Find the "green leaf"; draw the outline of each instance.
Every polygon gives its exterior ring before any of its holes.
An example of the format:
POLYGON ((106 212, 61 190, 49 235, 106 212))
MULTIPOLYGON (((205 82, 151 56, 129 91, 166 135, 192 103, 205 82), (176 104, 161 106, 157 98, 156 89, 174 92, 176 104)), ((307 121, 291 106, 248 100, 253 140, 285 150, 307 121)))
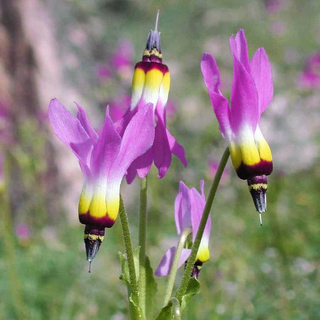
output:
POLYGON ((200 292, 200 282, 195 278, 191 278, 189 281, 188 286, 186 292, 182 298, 181 303, 181 312, 185 309, 190 301, 194 296, 200 292))
POLYGON ((181 314, 180 305, 177 299, 173 297, 174 298, 171 298, 168 304, 168 305, 163 308, 162 309, 159 315, 156 319, 157 320, 181 320, 181 314))
POLYGON ((154 304, 154 300, 157 293, 157 284, 154 277, 154 273, 152 267, 151 267, 149 258, 146 255, 146 261, 145 265, 146 271, 146 315, 147 319, 152 319, 153 308, 154 304))

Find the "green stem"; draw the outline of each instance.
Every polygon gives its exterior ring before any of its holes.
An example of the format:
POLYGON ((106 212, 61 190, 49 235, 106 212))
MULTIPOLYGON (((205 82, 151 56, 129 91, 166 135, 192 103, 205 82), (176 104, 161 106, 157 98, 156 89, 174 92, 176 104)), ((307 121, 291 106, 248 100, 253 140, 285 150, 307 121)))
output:
POLYGON ((146 178, 141 179, 140 188, 140 210, 139 233, 139 244, 140 248, 139 259, 139 302, 140 306, 146 316, 146 240, 147 218, 147 176, 146 178))
POLYGON ((223 172, 230 154, 228 147, 224 152, 220 162, 209 193, 204 210, 199 226, 197 234, 193 245, 192 250, 185 269, 183 276, 182 281, 177 291, 175 296, 181 304, 181 300, 186 291, 190 278, 197 254, 200 245, 201 239, 203 235, 207 220, 209 216, 213 201, 221 178, 223 172))
POLYGON ((4 170, 4 188, 0 190, 1 216, 3 231, 4 251, 5 257, 5 261, 7 265, 8 273, 8 280, 10 285, 12 300, 15 310, 17 319, 20 320, 26 319, 26 315, 23 302, 23 298, 20 280, 17 268, 16 258, 15 253, 16 251, 15 246, 16 240, 14 236, 10 211, 10 204, 9 187, 8 182, 11 168, 10 167, 10 161, 9 156, 5 159, 4 170))
POLYGON ((139 296, 135 269, 133 251, 131 238, 128 219, 122 197, 120 197, 120 217, 122 228, 123 237, 124 241, 127 258, 129 271, 130 282, 132 293, 132 297, 136 304, 138 302, 138 298, 139 296))
POLYGON ((189 228, 184 229, 180 236, 176 251, 169 276, 167 288, 164 301, 164 305, 165 307, 168 303, 170 299, 174 285, 177 272, 178 266, 179 261, 182 250, 189 235, 192 231, 192 227, 187 227, 189 228))

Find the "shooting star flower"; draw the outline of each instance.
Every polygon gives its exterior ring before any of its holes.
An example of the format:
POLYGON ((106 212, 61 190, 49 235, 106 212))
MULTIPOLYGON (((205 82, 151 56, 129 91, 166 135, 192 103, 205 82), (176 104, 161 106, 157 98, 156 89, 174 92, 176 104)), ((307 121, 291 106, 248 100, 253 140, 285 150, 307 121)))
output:
POLYGON ((122 136, 127 125, 136 112, 147 103, 152 103, 154 108, 155 132, 155 137, 153 145, 146 153, 133 162, 128 170, 126 178, 128 183, 131 183, 137 174, 141 178, 145 177, 149 172, 153 162, 158 169, 158 177, 163 178, 166 174, 171 164, 172 158, 172 154, 179 158, 183 165, 187 166, 184 149, 170 133, 166 126, 166 106, 168 98, 170 85, 170 75, 168 67, 162 63, 162 57, 160 39, 160 33, 157 29, 158 19, 159 12, 158 12, 155 29, 150 31, 148 37, 142 60, 136 64, 132 82, 132 94, 130 106, 123 118, 116 123, 118 133, 122 136))
POLYGON ((243 30, 239 30, 235 38, 231 36, 230 43, 234 64, 234 74, 231 95, 231 103, 223 96, 219 88, 220 82, 220 76, 216 61, 210 54, 204 53, 201 63, 201 68, 205 83, 219 124, 219 128, 223 136, 229 143, 229 148, 233 165, 239 177, 248 181, 249 188, 256 208, 259 213, 260 219, 260 223, 262 226, 261 213, 266 211, 266 207, 267 175, 271 174, 273 168, 271 151, 268 144, 262 134, 259 123, 261 115, 265 110, 272 100, 273 94, 272 72, 269 60, 264 48, 258 48, 250 62, 249 61, 246 38, 243 30))
POLYGON ((77 157, 83 174, 84 184, 79 203, 78 209, 80 222, 85 225, 85 240, 87 259, 91 262, 94 258, 104 238, 105 229, 113 226, 118 215, 120 198, 120 184, 128 168, 135 159, 146 152, 152 145, 154 138, 153 109, 152 104, 143 105, 132 118, 121 137, 116 131, 107 108, 104 124, 100 135, 93 129, 84 110, 78 105, 78 113, 76 118, 56 99, 52 99, 49 106, 49 120, 53 130, 60 140, 66 144, 77 157))

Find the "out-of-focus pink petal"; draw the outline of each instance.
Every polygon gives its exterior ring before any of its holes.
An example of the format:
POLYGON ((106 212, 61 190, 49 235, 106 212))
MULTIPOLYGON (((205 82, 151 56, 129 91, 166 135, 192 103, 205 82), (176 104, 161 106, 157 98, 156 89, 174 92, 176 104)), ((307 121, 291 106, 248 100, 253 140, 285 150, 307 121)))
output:
POLYGON ((98 135, 94 129, 92 127, 89 121, 86 113, 80 106, 80 105, 75 102, 78 108, 78 112, 77 117, 80 122, 82 126, 85 130, 93 142, 95 144, 97 141, 99 136, 98 135))
POLYGON ((110 173, 114 177, 123 177, 127 170, 134 160, 144 153, 152 146, 154 139, 153 107, 152 104, 147 104, 138 111, 132 118, 125 130, 121 143, 120 150, 118 156, 114 162, 110 173))
MULTIPOLYGON (((174 257, 176 251, 176 247, 171 247, 165 254, 160 262, 158 267, 155 272, 155 275, 159 277, 168 275, 170 273, 174 257)), ((188 258, 192 250, 188 249, 183 249, 181 253, 178 265, 178 268, 180 268, 188 258)))
POLYGON ((204 79, 205 84, 207 88, 215 114, 219 123, 219 128, 223 136, 227 138, 231 136, 231 130, 229 114, 230 111, 228 101, 221 93, 219 89, 220 81, 220 74, 215 59, 209 53, 204 53, 202 57, 201 64, 201 69, 204 79))
POLYGON ((162 117, 158 117, 158 119, 155 130, 155 137, 153 147, 153 153, 155 166, 158 168, 158 178, 163 178, 166 174, 171 164, 172 158, 171 152, 168 139, 167 136, 166 128, 165 124, 161 118, 162 117))
POLYGON ((251 68, 251 74, 255 82, 257 89, 259 97, 259 102, 260 116, 263 112, 270 103, 273 97, 273 92, 272 71, 271 66, 267 55, 264 48, 259 48, 255 53, 251 60, 250 64, 251 68))
POLYGON ((166 130, 167 138, 168 140, 170 149, 172 153, 173 154, 180 160, 184 167, 187 167, 187 162, 184 149, 176 140, 171 134, 167 128, 166 130))
POLYGON ((255 83, 251 75, 247 71, 242 63, 238 59, 234 54, 234 75, 232 87, 231 98, 231 103, 230 114, 232 130, 237 137, 237 135, 241 127, 247 126, 252 128, 254 133, 260 118, 259 109, 259 104, 258 95, 255 83))
POLYGON ((180 180, 179 188, 179 192, 177 196, 178 200, 176 198, 175 205, 175 221, 178 234, 179 234, 186 228, 192 226, 191 215, 192 206, 191 208, 190 189, 181 181, 180 180), (182 197, 180 201, 178 197, 182 197))
POLYGON ((240 62, 244 66, 248 73, 250 73, 250 69, 249 58, 248 54, 247 43, 244 31, 243 29, 240 29, 237 33, 236 37, 234 39, 232 34, 230 41, 231 50, 234 56, 236 56, 240 62))
POLYGON ((92 172, 95 176, 102 175, 106 178, 109 170, 111 166, 114 162, 118 155, 120 148, 121 143, 121 139, 114 127, 113 123, 111 119, 108 111, 107 110, 104 124, 99 138, 93 150, 91 160, 91 168, 92 172))

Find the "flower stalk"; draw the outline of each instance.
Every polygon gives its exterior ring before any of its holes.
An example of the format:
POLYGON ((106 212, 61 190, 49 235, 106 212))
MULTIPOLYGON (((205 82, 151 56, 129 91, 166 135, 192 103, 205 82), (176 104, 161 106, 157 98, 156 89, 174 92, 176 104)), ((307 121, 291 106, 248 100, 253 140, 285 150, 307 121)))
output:
POLYGON ((125 249, 127 257, 129 272, 130 283, 132 292, 132 297, 135 302, 137 302, 139 298, 139 294, 136 276, 136 274, 134 262, 133 250, 130 231, 129 227, 129 223, 125 207, 123 201, 122 197, 120 197, 120 219, 122 228, 123 238, 125 246, 125 249))
POLYGON ((139 244, 140 248, 139 257, 139 303, 145 315, 146 313, 146 241, 147 219, 147 177, 141 179, 140 186, 140 209, 139 232, 139 244))
POLYGON ((187 289, 187 288, 196 258, 200 244, 204 231, 210 212, 213 201, 218 187, 220 182, 221 177, 227 162, 230 155, 229 147, 228 149, 227 147, 223 154, 220 162, 209 193, 204 210, 196 237, 192 247, 192 250, 185 269, 181 283, 175 295, 181 304, 181 300, 187 289))
POLYGON ((188 228, 184 229, 180 236, 178 243, 176 252, 174 258, 169 276, 168 283, 164 300, 164 306, 165 306, 169 303, 174 285, 178 268, 178 265, 182 250, 183 249, 188 237, 191 233, 192 232, 192 228, 190 227, 186 227, 188 228))

